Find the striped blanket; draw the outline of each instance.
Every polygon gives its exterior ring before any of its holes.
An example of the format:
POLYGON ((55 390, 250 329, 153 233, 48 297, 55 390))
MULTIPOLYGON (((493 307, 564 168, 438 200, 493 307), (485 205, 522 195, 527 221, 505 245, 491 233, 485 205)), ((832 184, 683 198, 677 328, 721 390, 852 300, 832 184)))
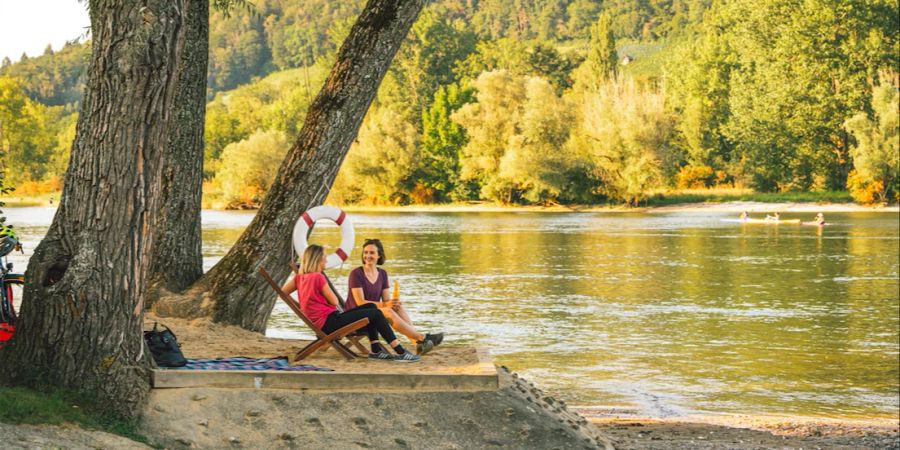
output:
POLYGON ((231 358, 207 359, 187 359, 187 365, 176 369, 179 370, 246 370, 250 371, 269 370, 294 371, 332 371, 332 369, 318 367, 311 365, 290 365, 286 357, 272 358, 261 358, 233 357, 231 358))

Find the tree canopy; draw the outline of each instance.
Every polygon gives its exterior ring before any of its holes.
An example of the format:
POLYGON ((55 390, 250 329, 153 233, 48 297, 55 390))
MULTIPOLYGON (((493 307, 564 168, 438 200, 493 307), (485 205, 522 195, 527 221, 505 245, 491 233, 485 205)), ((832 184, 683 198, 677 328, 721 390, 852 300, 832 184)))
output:
MULTIPOLYGON (((501 151, 526 156, 534 144, 516 117, 507 118, 512 129, 500 128, 493 163, 472 163, 473 146, 482 146, 482 124, 449 119, 461 109, 491 107, 478 86, 482 75, 504 70, 515 85, 533 76, 547 81, 557 97, 575 117, 596 106, 596 93, 618 89, 607 85, 634 85, 634 96, 662 94, 669 131, 656 151, 667 154, 662 174, 643 184, 637 199, 671 187, 727 185, 766 191, 853 190, 848 176, 866 171, 856 166, 857 133, 851 132, 848 120, 862 113, 872 117, 879 73, 898 68, 898 22, 895 5, 886 1, 774 1, 731 0, 621 1, 565 0, 489 1, 443 0, 429 3, 412 28, 380 87, 368 127, 390 116, 416 134, 405 139, 415 163, 392 167, 391 186, 370 186, 378 195, 366 195, 340 181, 332 198, 350 202, 399 203, 489 200, 519 203, 627 201, 581 150, 586 144, 578 119, 565 123, 567 142, 553 144, 566 162, 559 189, 544 189, 542 195, 525 195, 527 188, 509 190, 502 182, 501 151)), ((205 146, 205 205, 237 205, 223 197, 216 175, 224 166, 222 150, 257 133, 279 131, 289 139, 297 134, 303 116, 363 2, 334 3, 323 0, 267 0, 246 8, 211 14, 205 146)), ((87 45, 74 43, 54 52, 2 65, 0 75, 15 80, 19 94, 31 101, 29 108, 15 106, 19 143, 6 157, 11 185, 50 190, 62 180, 66 127, 77 110, 87 45)), ((356 159, 380 144, 384 134, 366 132, 354 148, 341 179, 360 175, 356 159)), ((526 89, 511 89, 514 114, 524 117, 534 105, 526 101, 526 89)), ((540 159, 514 158, 522 164, 540 164, 540 159)), ((540 171, 538 166, 519 166, 519 170, 540 171)), ((606 120, 629 120, 617 113, 606 120)))

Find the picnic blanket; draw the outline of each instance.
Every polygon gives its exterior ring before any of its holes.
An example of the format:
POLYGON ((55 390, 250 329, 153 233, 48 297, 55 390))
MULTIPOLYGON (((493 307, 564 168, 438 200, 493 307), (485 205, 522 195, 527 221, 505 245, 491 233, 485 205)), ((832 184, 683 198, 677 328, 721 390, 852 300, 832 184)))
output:
POLYGON ((319 367, 311 365, 290 365, 287 357, 271 358, 261 358, 234 357, 230 358, 206 359, 203 358, 193 359, 187 359, 187 365, 176 369, 183 370, 246 370, 250 371, 269 370, 294 371, 334 371, 331 369, 319 367))

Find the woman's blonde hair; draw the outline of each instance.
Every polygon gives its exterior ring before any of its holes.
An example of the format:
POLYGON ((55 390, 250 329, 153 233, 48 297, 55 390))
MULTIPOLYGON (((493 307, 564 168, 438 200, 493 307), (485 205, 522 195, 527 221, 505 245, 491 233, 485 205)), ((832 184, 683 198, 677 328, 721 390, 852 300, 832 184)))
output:
POLYGON ((324 250, 322 246, 313 244, 307 247, 303 254, 300 269, 300 273, 307 273, 318 272, 321 261, 324 259, 324 250))

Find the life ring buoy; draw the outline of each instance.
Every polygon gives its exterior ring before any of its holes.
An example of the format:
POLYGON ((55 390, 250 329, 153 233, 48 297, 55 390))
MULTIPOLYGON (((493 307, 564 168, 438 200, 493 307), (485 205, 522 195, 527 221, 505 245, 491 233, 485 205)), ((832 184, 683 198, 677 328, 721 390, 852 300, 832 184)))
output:
POLYGON ((341 243, 334 253, 327 256, 326 261, 326 268, 332 268, 340 266, 348 257, 352 250, 355 237, 352 222, 343 211, 336 207, 321 205, 313 208, 303 213, 296 223, 293 232, 293 238, 294 248, 298 256, 302 255, 308 245, 307 238, 308 232, 315 222, 325 219, 335 222, 341 229, 341 243))

